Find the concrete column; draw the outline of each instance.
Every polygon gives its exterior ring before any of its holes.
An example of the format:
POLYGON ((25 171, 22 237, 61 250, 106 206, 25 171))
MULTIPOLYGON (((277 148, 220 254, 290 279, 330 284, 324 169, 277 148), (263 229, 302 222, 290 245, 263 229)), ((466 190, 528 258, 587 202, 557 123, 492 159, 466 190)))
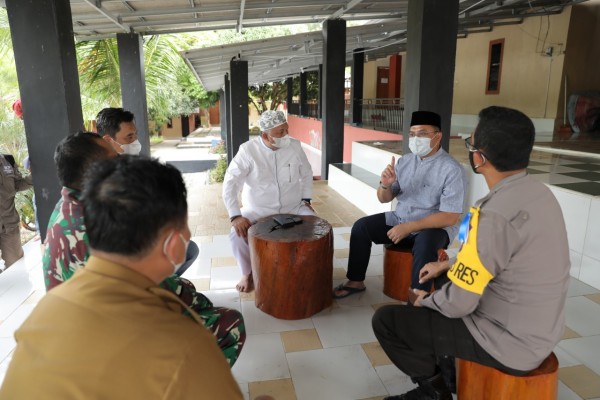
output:
POLYGON ((27 145, 32 167, 34 187, 36 196, 37 214, 42 241, 45 239, 48 221, 57 201, 60 197, 60 184, 57 177, 53 156, 57 143, 68 135, 84 128, 83 120, 70 5, 68 0, 23 1, 19 0, 5 0, 12 38, 17 75, 22 103, 27 145))
POLYGON ((220 132, 221 140, 227 143, 227 117, 226 108, 227 110, 226 103, 226 97, 224 89, 219 89, 219 106, 220 128, 220 132))
POLYGON ((232 60, 230 63, 230 91, 231 95, 230 102, 231 107, 230 120, 231 133, 232 157, 236 155, 240 145, 249 140, 248 96, 248 62, 240 60, 232 60))
POLYGON ((299 103, 300 111, 300 116, 307 117, 308 115, 307 91, 307 73, 303 71, 300 75, 300 99, 299 103))
POLYGON ((286 77, 286 90, 287 88, 286 97, 286 102, 287 110, 289 114, 293 114, 293 79, 292 77, 288 77, 287 79, 286 77))
POLYGON ((143 39, 141 34, 125 33, 127 34, 117 34, 117 39, 119 59, 122 103, 123 108, 133 113, 135 117, 135 121, 137 129, 138 139, 142 145, 141 154, 150 156, 150 145, 145 78, 143 44, 143 39))
POLYGON ((436 112, 441 115, 443 136, 442 147, 448 151, 452 108, 454 71, 455 67, 456 43, 458 18, 450 17, 458 15, 459 0, 422 0, 409 2, 408 7, 407 57, 405 87, 404 93, 405 107, 403 128, 404 146, 404 151, 409 153, 408 144, 408 133, 410 126, 410 119, 413 111, 424 110, 436 112))
POLYGON ((323 64, 319 64, 318 71, 318 119, 322 119, 322 97, 323 92, 322 88, 323 88, 322 84, 323 70, 323 64))
POLYGON ((344 128, 344 80, 346 37, 346 21, 341 19, 323 21, 323 96, 324 94, 322 121, 323 130, 322 135, 322 169, 321 175, 322 179, 328 179, 328 164, 343 162, 344 128))
POLYGON ((401 81, 402 55, 392 55, 389 59, 389 69, 388 98, 400 98, 401 94, 400 89, 401 81))
POLYGON ((351 69, 351 108, 350 106, 351 118, 350 120, 352 125, 362 125, 362 106, 363 92, 364 70, 364 48, 359 48, 354 50, 353 55, 353 59, 351 69))
POLYGON ((233 152, 232 136, 231 121, 231 87, 229 78, 229 74, 225 74, 224 83, 224 99, 225 107, 224 106, 225 113, 225 131, 227 152, 228 164, 232 161, 234 155, 233 152))

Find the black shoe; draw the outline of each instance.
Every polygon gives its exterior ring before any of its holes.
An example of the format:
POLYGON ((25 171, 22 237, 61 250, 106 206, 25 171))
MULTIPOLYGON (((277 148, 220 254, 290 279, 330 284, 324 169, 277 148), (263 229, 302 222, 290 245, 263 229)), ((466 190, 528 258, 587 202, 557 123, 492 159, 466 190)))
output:
POLYGON ((444 381, 440 373, 433 377, 426 379, 418 380, 418 387, 404 394, 395 396, 390 396, 383 399, 385 400, 452 400, 452 394, 444 382, 444 381))
POLYGON ((451 392, 452 393, 456 394, 456 371, 455 356, 449 356, 445 355, 437 357, 437 362, 440 369, 440 372, 446 385, 451 392))

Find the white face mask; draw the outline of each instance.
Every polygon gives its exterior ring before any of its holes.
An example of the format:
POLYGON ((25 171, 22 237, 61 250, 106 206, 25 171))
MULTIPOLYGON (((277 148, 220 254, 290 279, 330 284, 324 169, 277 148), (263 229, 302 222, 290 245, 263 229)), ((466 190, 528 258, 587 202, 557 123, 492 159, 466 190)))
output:
POLYGON ((119 144, 120 146, 123 150, 123 154, 135 155, 139 155, 140 152, 142 147, 141 143, 136 139, 135 141, 129 144, 119 144))
POLYGON ((187 255, 187 250, 189 245, 189 241, 186 241, 182 234, 180 232, 179 235, 180 241, 181 239, 184 244, 185 249, 184 253, 184 257, 182 261, 178 263, 177 263, 173 260, 171 258, 167 253, 166 251, 168 242, 170 241, 173 235, 174 231, 171 231, 170 233, 165 240, 163 246, 163 253, 168 260, 169 260, 172 265, 173 269, 173 273, 176 273, 183 264, 185 263, 187 255))
POLYGON ((284 148, 289 146, 290 142, 290 138, 288 134, 287 134, 281 138, 271 137, 272 138, 274 142, 272 145, 277 148, 284 148))
POLYGON ((409 137, 409 148, 411 152, 420 157, 424 157, 432 151, 432 149, 430 146, 431 138, 423 137, 409 137))

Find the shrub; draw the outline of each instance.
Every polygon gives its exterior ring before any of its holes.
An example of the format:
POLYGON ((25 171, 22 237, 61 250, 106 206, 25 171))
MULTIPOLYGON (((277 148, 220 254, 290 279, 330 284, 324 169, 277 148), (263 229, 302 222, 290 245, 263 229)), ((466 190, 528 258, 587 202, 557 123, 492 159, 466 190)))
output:
POLYGON ((213 154, 226 154, 226 148, 225 143, 222 139, 218 144, 210 149, 209 152, 213 154))
POLYGON ((211 182, 216 183, 221 183, 223 182, 225 173, 228 165, 227 166, 227 161, 226 157, 222 156, 217 161, 215 166, 210 172, 210 176, 211 182))

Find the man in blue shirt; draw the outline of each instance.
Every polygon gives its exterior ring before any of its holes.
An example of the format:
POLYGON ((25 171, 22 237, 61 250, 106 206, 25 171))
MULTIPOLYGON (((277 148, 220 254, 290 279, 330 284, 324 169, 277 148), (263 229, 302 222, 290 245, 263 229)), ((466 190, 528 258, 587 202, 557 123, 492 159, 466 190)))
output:
POLYGON ((427 262, 437 261, 437 251, 441 248, 446 248, 456 235, 458 229, 457 224, 463 211, 466 188, 465 172, 460 164, 441 148, 441 118, 438 114, 427 111, 417 111, 412 114, 409 144, 411 152, 398 159, 397 164, 393 156, 391 162, 382 173, 377 195, 380 202, 387 203, 397 199, 396 211, 390 211, 361 218, 354 223, 351 233, 347 276, 348 281, 335 288, 333 294, 334 298, 343 298, 365 290, 364 280, 370 257, 372 243, 383 244, 399 244, 412 249, 413 256, 412 275, 412 287, 429 291, 432 281, 419 284, 419 271, 427 262))

